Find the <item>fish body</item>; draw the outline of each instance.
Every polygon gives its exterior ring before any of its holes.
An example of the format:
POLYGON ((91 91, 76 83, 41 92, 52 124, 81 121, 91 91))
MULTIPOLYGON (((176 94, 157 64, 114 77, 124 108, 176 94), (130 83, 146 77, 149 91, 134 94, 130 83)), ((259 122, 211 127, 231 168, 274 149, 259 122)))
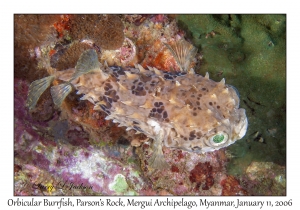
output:
MULTIPOLYGON (((133 129, 144 134, 149 138, 153 139, 153 153, 148 163, 154 168, 162 169, 168 166, 164 158, 162 148, 163 146, 183 149, 191 152, 202 153, 213 151, 227 146, 242 138, 246 132, 248 123, 245 110, 239 107, 239 98, 235 89, 225 83, 223 78, 219 83, 209 79, 208 73, 205 77, 195 73, 192 69, 179 72, 164 72, 152 67, 146 69, 139 65, 134 68, 102 65, 98 60, 96 50, 87 50, 81 56, 75 68, 60 72, 44 80, 44 86, 49 85, 49 81, 55 78, 65 82, 60 85, 51 87, 51 93, 55 104, 59 106, 72 89, 76 89, 78 94, 83 94, 82 100, 87 100, 94 104, 94 109, 103 111, 107 113, 106 119, 110 119, 121 126, 125 126, 128 130, 133 129)), ((28 106, 33 107, 32 99, 35 92, 41 93, 45 88, 39 88, 31 84, 28 99, 28 106)), ((177 61, 183 60, 184 65, 179 65, 184 69, 189 65, 183 57, 188 53, 191 57, 190 50, 185 53, 176 53, 176 48, 170 48, 177 57, 177 61)))

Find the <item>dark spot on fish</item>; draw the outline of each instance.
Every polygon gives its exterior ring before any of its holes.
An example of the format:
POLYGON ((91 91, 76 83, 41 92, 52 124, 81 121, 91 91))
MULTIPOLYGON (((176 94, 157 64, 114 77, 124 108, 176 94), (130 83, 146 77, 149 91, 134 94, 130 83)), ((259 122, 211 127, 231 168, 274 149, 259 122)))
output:
POLYGON ((140 91, 139 91, 134 95, 141 96, 145 96, 146 95, 146 91, 144 90, 140 91))
POLYGON ((117 74, 121 75, 125 75, 125 72, 122 70, 117 72, 119 73, 117 74))
POLYGON ((196 103, 199 107, 200 103, 198 100, 196 103))
POLYGON ((113 99, 114 102, 117 102, 119 100, 119 96, 117 94, 113 99))
POLYGON ((158 119, 161 119, 161 114, 157 113, 155 113, 154 117, 158 119))
POLYGON ((107 83, 107 85, 110 89, 114 87, 109 83, 107 83))
POLYGON ((168 74, 164 74, 164 79, 171 80, 173 80, 173 77, 168 74))
POLYGON ((195 133, 197 132, 194 130, 192 132, 191 130, 189 137, 190 135, 189 140, 194 140, 196 137, 195 133))
POLYGON ((163 109, 157 109, 158 114, 159 113, 162 113, 163 109))
POLYGON ((212 106, 212 102, 208 102, 210 103, 208 104, 212 106))
POLYGON ((217 109, 220 109, 220 107, 221 106, 217 105, 217 109))
POLYGON ((199 130, 196 134, 199 139, 202 135, 202 134, 199 130))
POLYGON ((152 77, 150 76, 144 75, 146 74, 141 74, 139 79, 141 79, 139 80, 145 83, 152 80, 152 77))
POLYGON ((155 102, 154 105, 155 107, 159 107, 159 103, 157 102, 155 102))
POLYGON ((207 90, 205 89, 207 88, 202 88, 203 91, 207 90))
POLYGON ((135 89, 138 91, 142 91, 144 88, 139 86, 135 89))
POLYGON ((168 116, 167 112, 165 110, 163 113, 163 118, 167 118, 168 116))
POLYGON ((193 116, 197 116, 197 112, 196 114, 194 111, 193 116))
POLYGON ((138 122, 134 121, 133 120, 133 124, 140 124, 138 122))

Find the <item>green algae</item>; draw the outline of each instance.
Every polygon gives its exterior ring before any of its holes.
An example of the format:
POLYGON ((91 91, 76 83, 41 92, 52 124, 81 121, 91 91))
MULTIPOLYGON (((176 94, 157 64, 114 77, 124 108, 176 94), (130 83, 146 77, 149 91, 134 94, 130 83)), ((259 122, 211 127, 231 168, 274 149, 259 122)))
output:
POLYGON ((109 184, 109 189, 116 192, 117 195, 138 195, 138 194, 135 190, 131 189, 129 185, 126 180, 125 176, 121 174, 117 174, 116 176, 115 174, 114 180, 113 182, 109 184))
POLYGON ((109 184, 109 189, 116 192, 117 195, 138 195, 138 193, 130 188, 126 180, 125 176, 121 174, 117 174, 116 176, 115 174, 114 180, 113 182, 109 184))
POLYGON ((285 165, 286 159, 286 115, 285 111, 286 107, 286 16, 281 14, 263 15, 178 15, 177 20, 179 27, 186 31, 187 38, 196 46, 203 57, 195 71, 203 75, 208 71, 211 79, 218 81, 225 77, 226 83, 235 86, 240 94, 240 106, 246 109, 249 125, 246 136, 231 146, 227 148, 234 158, 232 158, 228 165, 228 174, 239 175, 244 173, 247 166, 253 161, 270 161, 278 164, 285 165), (254 136, 258 131, 260 138, 254 136))
POLYGON ((122 174, 118 174, 114 177, 114 181, 110 184, 109 185, 109 189, 116 192, 118 194, 122 194, 127 191, 128 187, 128 185, 125 178, 122 174))

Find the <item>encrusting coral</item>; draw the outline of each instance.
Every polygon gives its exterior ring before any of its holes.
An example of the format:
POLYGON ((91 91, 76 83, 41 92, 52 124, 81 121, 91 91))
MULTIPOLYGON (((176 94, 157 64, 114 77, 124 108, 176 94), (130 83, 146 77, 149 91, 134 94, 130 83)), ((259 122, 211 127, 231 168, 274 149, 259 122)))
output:
POLYGON ((77 40, 81 40, 85 39, 90 40, 102 49, 109 50, 114 50, 119 48, 122 46, 124 39, 124 35, 123 31, 124 27, 122 22, 120 18, 116 15, 75 15, 71 17, 70 30, 70 34, 73 39, 77 40))

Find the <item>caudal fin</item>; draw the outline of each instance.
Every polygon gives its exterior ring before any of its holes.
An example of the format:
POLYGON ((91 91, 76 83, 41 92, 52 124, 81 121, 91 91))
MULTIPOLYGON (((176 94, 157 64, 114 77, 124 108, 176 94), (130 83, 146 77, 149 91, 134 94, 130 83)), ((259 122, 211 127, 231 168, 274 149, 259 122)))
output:
POLYGON ((100 64, 98 60, 98 56, 95 50, 94 49, 90 49, 83 52, 78 60, 75 68, 76 70, 70 81, 71 81, 77 78, 82 75, 92 71, 100 69, 100 64))
POLYGON ((187 72, 189 69, 190 64, 192 60, 195 56, 197 52, 197 47, 196 49, 193 45, 186 41, 182 39, 182 40, 176 42, 175 44, 171 45, 165 43, 166 47, 170 50, 172 54, 180 68, 180 71, 185 72, 187 72))
POLYGON ((26 101, 26 105, 30 110, 34 108, 39 99, 42 94, 50 85, 54 78, 54 76, 49 76, 35 81, 31 83, 31 84, 29 87, 29 91, 28 96, 26 101))
POLYGON ((72 87, 70 83, 64 83, 56 86, 52 86, 50 91, 53 99, 54 104, 59 107, 62 103, 63 101, 72 90, 72 87))

